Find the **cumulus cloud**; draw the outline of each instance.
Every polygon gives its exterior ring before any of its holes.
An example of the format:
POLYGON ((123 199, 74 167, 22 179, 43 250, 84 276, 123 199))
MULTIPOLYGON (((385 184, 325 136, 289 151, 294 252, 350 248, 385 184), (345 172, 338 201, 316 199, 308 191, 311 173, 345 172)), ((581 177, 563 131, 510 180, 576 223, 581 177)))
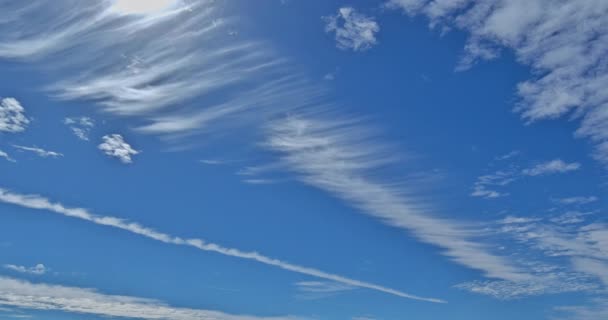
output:
POLYGON ((18 100, 14 98, 2 98, 0 101, 0 131, 12 133, 24 131, 30 121, 25 115, 25 110, 18 100))
POLYGON ((39 156, 40 157, 47 158, 49 157, 54 158, 63 157, 63 154, 58 152, 53 151, 49 151, 38 147, 30 147, 18 145, 13 145, 13 147, 19 150, 31 152, 39 156))
POLYGON ((24 273, 28 274, 41 275, 45 274, 48 270, 48 268, 43 264, 38 264, 32 267, 29 267, 11 264, 5 264, 3 268, 17 272, 24 273))
POLYGON ((560 159, 556 159, 550 161, 539 164, 531 168, 525 169, 522 172, 524 175, 533 176, 545 175, 559 173, 564 173, 579 170, 581 166, 580 163, 572 162, 574 163, 567 163, 560 159))
POLYGON ((326 23, 325 31, 331 33, 335 33, 335 39, 337 42, 337 47, 341 49, 351 49, 355 51, 363 51, 371 48, 377 43, 376 34, 381 29, 374 18, 366 16, 358 12, 353 7, 341 7, 335 15, 323 17, 323 19, 326 23))
POLYGON ((240 315, 232 315, 217 311, 186 308, 175 308, 156 300, 127 296, 107 295, 91 289, 48 284, 37 284, 12 278, 0 277, 0 305, 22 309, 52 311, 99 316, 113 318, 113 317, 156 320, 170 319, 175 320, 278 320, 297 319, 293 317, 264 317, 240 315))
POLYGON ((120 134, 110 134, 102 137, 103 141, 98 147, 101 150, 108 156, 118 158, 121 162, 126 163, 132 163, 132 156, 139 154, 141 152, 132 148, 124 139, 120 134))
POLYGON ((95 126, 95 122, 89 117, 69 117, 64 119, 64 122, 77 137, 82 140, 87 141, 89 140, 89 136, 91 129, 95 126))
POLYGON ((410 15, 426 15, 434 28, 438 26, 444 30, 454 27, 467 31, 469 36, 459 69, 466 69, 479 60, 498 58, 501 49, 506 48, 514 52, 518 61, 533 68, 532 78, 518 84, 517 89, 520 100, 516 108, 526 122, 531 122, 546 119, 553 119, 568 115, 581 120, 581 125, 576 132, 577 136, 590 138, 596 145, 594 156, 604 164, 608 164, 608 92, 602 89, 608 87, 608 2, 599 0, 560 1, 550 4, 545 0, 462 0, 458 1, 428 0, 390 0, 386 3, 389 8, 398 8, 410 15))
POLYGON ((11 192, 0 188, 0 202, 12 204, 32 209, 47 210, 65 216, 84 220, 99 225, 115 228, 168 244, 193 247, 203 251, 213 252, 228 256, 254 261, 286 270, 347 285, 374 290, 405 298, 438 303, 445 302, 440 299, 421 297, 379 285, 325 272, 317 269, 301 266, 263 255, 257 252, 246 252, 238 249, 226 247, 200 239, 187 239, 174 236, 154 230, 137 223, 110 216, 98 216, 82 208, 70 208, 58 203, 54 203, 46 198, 36 195, 24 195, 11 192))

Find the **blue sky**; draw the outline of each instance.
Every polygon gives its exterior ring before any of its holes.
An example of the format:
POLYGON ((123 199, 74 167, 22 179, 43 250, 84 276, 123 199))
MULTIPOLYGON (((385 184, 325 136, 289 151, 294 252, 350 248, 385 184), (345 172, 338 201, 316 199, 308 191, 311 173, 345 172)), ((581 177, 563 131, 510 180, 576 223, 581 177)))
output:
POLYGON ((162 319, 181 320, 336 319, 359 320, 422 319, 603 319, 608 317, 608 222, 604 213, 608 156, 608 4, 604 1, 421 0, 345 1, 268 0, 264 1, 160 0, 28 1, 0 0, 0 240, 0 319, 162 319))

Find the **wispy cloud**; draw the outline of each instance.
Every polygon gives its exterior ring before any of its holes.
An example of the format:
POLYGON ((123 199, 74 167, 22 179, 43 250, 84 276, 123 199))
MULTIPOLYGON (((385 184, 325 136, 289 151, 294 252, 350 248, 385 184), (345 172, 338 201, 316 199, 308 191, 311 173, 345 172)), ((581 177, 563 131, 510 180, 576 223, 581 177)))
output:
POLYGON ((358 12, 353 7, 340 7, 336 15, 322 17, 326 24, 325 31, 331 33, 335 33, 335 38, 337 42, 337 47, 341 49, 351 49, 354 51, 363 51, 371 48, 377 43, 376 34, 380 31, 380 27, 373 17, 366 16, 358 12))
POLYGON ((64 119, 64 124, 66 124, 75 135, 80 139, 84 141, 89 141, 89 136, 91 129, 95 126, 95 122, 90 117, 86 117, 69 117, 64 119))
POLYGON ((8 161, 12 162, 16 162, 16 160, 12 158, 9 154, 1 150, 0 151, 0 158, 3 158, 8 161))
POLYGON ((299 292, 298 297, 306 299, 319 299, 328 297, 332 296, 357 289, 357 287, 352 286, 334 282, 322 281, 302 281, 295 284, 296 287, 299 292))
POLYGON ((11 192, 0 188, 0 202, 12 204, 33 209, 45 210, 65 216, 79 219, 99 225, 116 228, 154 240, 169 244, 193 247, 205 251, 213 252, 228 256, 255 261, 282 269, 340 283, 357 287, 364 288, 386 293, 405 298, 431 302, 444 302, 439 299, 420 297, 397 290, 378 285, 325 272, 317 269, 301 266, 263 255, 256 252, 246 252, 233 248, 229 248, 197 238, 187 239, 166 234, 141 225, 137 223, 110 216, 101 216, 95 215, 82 208, 70 208, 58 203, 54 203, 43 197, 36 195, 25 195, 11 192))
POLYGON ((48 268, 43 264, 38 264, 32 267, 29 267, 11 264, 5 264, 3 267, 6 269, 22 273, 38 275, 42 275, 48 272, 48 268))
POLYGON ((560 159, 557 159, 539 164, 529 169, 525 169, 521 172, 525 175, 532 176, 546 175, 558 173, 564 173, 579 170, 581 167, 580 163, 575 162, 571 163, 567 163, 560 159))
POLYGON ((432 208, 415 197, 410 189, 414 187, 403 183, 399 185, 374 178, 374 173, 395 160, 394 152, 372 134, 372 131, 354 120, 326 120, 291 117, 276 122, 269 126, 266 147, 279 153, 285 168, 296 173, 301 181, 326 191, 335 196, 360 209, 362 213, 372 216, 391 226, 407 230, 420 241, 438 246, 444 250, 444 254, 457 263, 482 271, 487 277, 516 280, 528 277, 506 259, 491 253, 489 249, 475 239, 476 233, 464 224, 430 215, 432 208))
POLYGON ((232 315, 217 311, 186 308, 175 308, 156 300, 134 297, 103 294, 91 289, 47 284, 36 284, 25 281, 0 276, 0 305, 32 310, 56 311, 74 314, 83 314, 110 317, 131 318, 157 320, 163 319, 184 320, 275 320, 297 319, 293 317, 264 317, 240 315, 232 315))
POLYGON ((24 146, 18 145, 13 145, 13 147, 19 150, 31 152, 39 156, 39 157, 48 158, 54 158, 63 157, 63 154, 58 152, 46 150, 35 146, 31 147, 24 146))
POLYGON ((554 199, 554 201, 558 203, 567 205, 574 204, 579 204, 579 205, 592 203, 598 201, 598 198, 595 196, 577 196, 573 197, 568 197, 564 198, 554 199))
POLYGON ((0 132, 7 132, 12 133, 24 131, 30 121, 25 115, 25 110, 18 100, 14 98, 2 98, 0 101, 0 132))
MULTIPOLYGON (((531 177, 555 174, 564 173, 579 170, 581 166, 578 162, 567 163, 560 159, 549 160, 531 167, 522 169, 516 165, 509 165, 507 168, 498 170, 490 174, 486 174, 478 177, 473 186, 473 190, 470 195, 476 197, 481 197, 489 199, 503 197, 509 195, 509 192, 502 191, 498 188, 503 188, 527 176, 531 177)), ((506 160, 511 158, 515 155, 508 154, 495 159, 498 160, 506 160)))
POLYGON ((273 114, 319 102, 323 89, 309 81, 264 42, 225 36, 239 21, 233 17, 223 17, 217 1, 207 0, 188 2, 178 1, 167 9, 155 14, 124 14, 124 10, 117 10, 112 1, 83 1, 76 4, 66 0, 52 1, 34 0, 27 3, 4 4, 0 9, 0 27, 4 31, 0 36, 0 58, 9 58, 42 64, 59 79, 47 88, 50 92, 59 99, 92 101, 107 112, 140 120, 134 128, 140 133, 159 134, 170 140, 209 131, 216 126, 239 126, 250 125, 273 114), (28 21, 28 23, 1 23, 4 21, 28 21), (62 61, 69 61, 70 67, 65 69, 62 61), (107 54, 107 52, 120 52, 123 54, 107 54), (59 53, 63 59, 55 59, 59 53))
POLYGON ((128 144, 120 134, 111 134, 102 136, 103 142, 97 147, 107 155, 111 157, 115 157, 124 163, 132 163, 132 156, 139 154, 141 152, 132 148, 130 144, 128 144))
POLYGON ((499 299, 511 299, 551 293, 578 292, 596 293, 605 291, 608 286, 608 230, 608 225, 592 221, 590 213, 570 212, 560 214, 534 218, 526 217, 508 217, 497 222, 496 227, 490 227, 491 233, 505 237, 505 251, 517 256, 526 257, 527 262, 520 264, 532 277, 523 281, 487 280, 470 282, 458 285, 456 287, 476 293, 489 295, 499 299))
POLYGON ((608 164, 608 122, 606 118, 608 107, 608 93, 600 89, 608 86, 608 77, 605 67, 608 61, 608 1, 569 1, 548 7, 545 0, 514 1, 504 0, 483 1, 479 0, 449 1, 408 0, 390 0, 386 2, 388 7, 401 9, 409 15, 424 15, 429 18, 431 26, 444 30, 454 27, 468 31, 469 38, 464 48, 465 52, 458 69, 466 69, 478 61, 497 58, 503 48, 510 49, 515 53, 517 60, 533 69, 532 78, 518 84, 517 90, 520 100, 516 108, 526 122, 530 122, 570 115, 581 120, 581 125, 576 132, 576 136, 589 137, 596 145, 594 156, 601 162, 608 164))

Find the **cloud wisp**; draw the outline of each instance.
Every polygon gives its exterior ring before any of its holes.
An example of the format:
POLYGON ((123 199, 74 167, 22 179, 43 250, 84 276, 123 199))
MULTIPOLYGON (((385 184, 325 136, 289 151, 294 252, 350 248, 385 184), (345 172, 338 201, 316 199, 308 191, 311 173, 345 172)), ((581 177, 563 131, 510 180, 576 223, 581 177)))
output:
POLYGON ((103 0, 74 2, 65 0, 52 1, 35 0, 25 3, 3 4, 0 8, 0 27, 4 31, 0 36, 0 58, 17 60, 42 65, 58 78, 47 90, 58 99, 87 101, 92 102, 106 112, 136 120, 135 130, 142 133, 161 135, 170 141, 210 130, 216 126, 235 126, 256 125, 258 121, 276 113, 317 103, 323 90, 306 79, 265 43, 236 37, 226 37, 227 31, 238 23, 238 19, 222 16, 222 3, 210 0, 192 2, 176 1, 165 9, 153 14, 130 14, 116 8, 114 1, 103 0))
POLYGON ((180 320, 278 320, 297 319, 294 317, 264 317, 229 314, 217 311, 186 308, 178 308, 169 306, 157 300, 126 296, 108 295, 89 289, 57 285, 33 283, 8 277, 0 277, 0 305, 4 306, 30 310, 49 311, 55 311, 76 314, 82 314, 106 317, 115 317, 136 319, 159 320, 167 319, 180 320))
POLYGON ((556 159, 543 163, 539 164, 529 169, 525 169, 521 172, 525 175, 532 176, 549 175, 547 174, 564 173, 579 170, 581 167, 580 163, 567 163, 560 159, 556 159))
POLYGON ((89 117, 82 116, 84 117, 68 117, 64 119, 64 124, 68 126, 75 136, 84 141, 89 141, 89 136, 91 129, 95 126, 95 122, 89 117))
POLYGON ((6 160, 10 162, 16 162, 16 160, 12 158, 9 154, 1 150, 0 151, 0 158, 4 158, 6 160))
POLYGON ((19 150, 24 151, 31 152, 42 158, 56 158, 63 157, 63 154, 58 152, 46 150, 35 146, 31 147, 18 145, 13 145, 13 147, 19 150))
POLYGON ((14 98, 2 98, 0 101, 0 132, 5 132, 12 133, 21 132, 25 130, 30 121, 25 115, 25 110, 18 100, 14 98))
POLYGON ((58 203, 54 203, 46 198, 36 195, 25 195, 11 192, 0 188, 0 202, 16 205, 32 209, 45 210, 65 216, 79 219, 99 225, 116 228, 154 240, 169 244, 193 247, 204 251, 213 252, 228 256, 255 261, 264 264, 277 267, 281 269, 357 287, 370 289, 404 298, 437 303, 444 303, 440 299, 421 297, 390 288, 326 272, 313 268, 301 266, 266 256, 256 252, 246 252, 233 248, 229 248, 197 238, 187 239, 177 237, 148 228, 137 223, 110 216, 97 216, 82 208, 70 208, 58 203))
MULTIPOLYGON (((504 169, 498 170, 490 174, 486 174, 478 177, 473 186, 473 190, 470 195, 474 197, 480 197, 490 199, 508 196, 509 193, 497 190, 526 177, 534 177, 566 173, 579 170, 581 168, 581 164, 577 162, 568 163, 560 159, 555 159, 535 165, 531 167, 522 169, 516 165, 511 165, 504 169)), ((499 160, 507 160, 503 157, 496 158, 499 160)))
POLYGON ((43 275, 48 272, 48 268, 43 264, 38 264, 32 267, 29 267, 11 264, 5 264, 3 267, 8 270, 11 270, 16 272, 29 274, 38 275, 43 275))
POLYGON ((381 30, 378 24, 372 17, 366 16, 358 12, 353 7, 340 7, 336 15, 322 17, 326 24, 325 31, 329 33, 335 33, 335 38, 337 47, 344 50, 363 51, 367 50, 377 44, 376 34, 381 30))
POLYGON ((362 213, 375 217, 388 225, 406 230, 420 241, 438 246, 443 249, 443 253, 457 263, 483 272, 487 277, 514 280, 524 279, 528 276, 506 259, 491 253, 489 249, 474 239, 478 236, 472 229, 463 224, 434 216, 428 213, 433 209, 415 198, 410 190, 394 183, 378 181, 373 178, 373 173, 394 160, 394 152, 377 141, 368 129, 358 124, 356 120, 348 121, 324 120, 291 117, 276 122, 269 126, 266 147, 278 153, 285 168, 296 173, 301 181, 325 191, 360 209, 362 213))

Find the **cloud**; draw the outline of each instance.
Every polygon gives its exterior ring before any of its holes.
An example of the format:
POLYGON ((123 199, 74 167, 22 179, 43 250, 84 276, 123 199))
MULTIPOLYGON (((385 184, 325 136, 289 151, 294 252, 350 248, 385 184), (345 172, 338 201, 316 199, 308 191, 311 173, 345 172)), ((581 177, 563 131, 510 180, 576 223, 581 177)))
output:
MULTIPOLYGON (((233 17, 223 17, 218 2, 210 0, 189 1, 187 5, 181 1, 156 14, 121 14, 112 9, 112 1, 55 1, 33 0, 26 3, 20 2, 0 5, 0 58, 24 61, 36 66, 44 65, 45 70, 57 79, 45 89, 56 98, 92 102, 104 111, 137 121, 136 132, 161 135, 169 142, 196 134, 207 133, 217 127, 234 126, 243 127, 258 125, 258 121, 289 110, 309 106, 320 101, 324 89, 304 77, 302 72, 290 66, 287 60, 262 41, 247 40, 242 37, 226 37, 227 30, 233 29, 240 19, 233 17)), ((137 4, 141 9, 148 6, 137 4)))
POLYGON ((104 142, 97 147, 104 152, 107 156, 118 158, 121 162, 126 163, 132 163, 132 156, 140 153, 141 152, 132 148, 124 139, 120 134, 110 134, 102 137, 104 142))
POLYGON ((46 268, 44 264, 38 264, 32 267, 28 267, 10 264, 7 264, 3 266, 6 269, 22 273, 32 274, 37 275, 41 275, 45 274, 48 270, 48 268, 46 268))
POLYGON ((463 58, 457 69, 465 69, 480 60, 494 59, 500 55, 500 50, 505 48, 513 51, 519 62, 532 68, 531 78, 518 84, 517 91, 520 100, 515 109, 526 122, 558 118, 568 115, 581 120, 576 136, 589 138, 596 144, 594 156, 604 164, 608 164, 608 93, 600 88, 608 87, 608 8, 608 1, 567 1, 549 7, 546 0, 528 0, 524 1, 498 0, 485 1, 477 0, 444 1, 440 0, 388 0, 387 7, 401 9, 409 15, 423 15, 429 17, 431 27, 440 27, 444 30, 454 27, 467 31, 469 35, 463 58))
POLYGON ((36 195, 25 195, 14 193, 4 189, 0 189, 0 202, 11 204, 33 209, 45 210, 65 216, 79 219, 103 226, 115 228, 168 244, 193 247, 204 251, 213 252, 228 256, 254 261, 293 272, 357 287, 364 288, 386 293, 405 298, 431 302, 442 303, 443 301, 439 299, 420 297, 382 286, 333 274, 316 269, 297 265, 266 256, 256 252, 246 252, 233 248, 229 248, 200 239, 186 239, 169 235, 141 225, 137 223, 110 216, 97 216, 82 208, 70 208, 58 203, 54 203, 43 197, 36 195))
POLYGON ((5 152, 1 150, 0 151, 0 158, 3 158, 8 161, 12 162, 16 162, 17 161, 13 159, 10 155, 5 152))
POLYGON ((25 115, 25 110, 18 100, 14 98, 2 98, 0 101, 0 132, 5 132, 14 133, 24 131, 30 121, 25 115))
POLYGON ((296 319, 293 317, 263 317, 227 314, 219 311, 172 307, 156 300, 128 296, 106 295, 90 289, 47 284, 36 284, 25 281, 0 276, 0 305, 32 310, 55 311, 76 314, 85 314, 106 317, 113 317, 158 320, 168 319, 177 320, 270 320, 296 319))
POLYGON ((497 222, 496 227, 489 227, 489 232, 504 241, 506 247, 504 250, 514 256, 526 257, 527 262, 519 264, 533 277, 523 281, 489 280, 466 282, 455 287, 475 293, 489 295, 499 299, 511 299, 534 295, 574 292, 598 293, 605 292, 608 286, 608 225, 592 221, 589 213, 567 212, 568 213, 536 218, 508 217, 497 222))
POLYGON ((356 287, 340 283, 323 281, 302 281, 295 284, 299 292, 298 297, 306 299, 319 299, 328 297, 332 296, 349 291, 357 289, 356 287))
POLYGON ((329 33, 335 33, 335 38, 337 42, 337 47, 344 50, 352 49, 354 51, 363 51, 369 49, 378 43, 375 35, 379 32, 380 28, 373 17, 369 17, 357 12, 353 7, 343 7, 338 9, 337 15, 322 17, 326 24, 325 31, 329 33))
POLYGON ((594 196, 586 196, 588 197, 581 196, 578 196, 574 197, 569 197, 557 199, 555 199, 555 201, 561 204, 569 205, 572 204, 580 204, 578 205, 593 203, 591 202, 595 202, 599 199, 598 198, 594 196))
POLYGON ((63 157, 63 154, 57 152, 45 150, 41 148, 37 147, 30 147, 17 145, 13 145, 13 147, 19 150, 25 151, 32 152, 39 156, 40 157, 47 158, 49 157, 54 158, 63 157))
POLYGON ((89 141, 89 136, 91 129, 95 126, 95 122, 91 118, 82 116, 84 117, 68 117, 64 119, 64 122, 78 138, 84 141, 89 141))
MULTIPOLYGON (((567 163, 559 159, 544 162, 530 168, 521 169, 516 165, 510 165, 505 169, 498 170, 493 173, 480 176, 477 178, 473 186, 473 190, 470 195, 476 197, 482 197, 488 199, 503 197, 508 196, 509 193, 496 190, 505 187, 516 181, 520 180, 526 176, 539 176, 560 173, 564 173, 580 169, 581 165, 578 163, 567 163)), ((500 161, 509 159, 520 153, 511 153, 506 155, 495 158, 500 161)))
POLYGON ((442 248, 444 254, 457 263, 483 272, 486 277, 516 280, 525 279, 527 275, 522 273, 505 258, 492 254, 489 249, 475 239, 477 235, 465 224, 433 216, 431 207, 417 199, 408 188, 416 187, 403 182, 396 184, 389 181, 378 180, 375 173, 395 161, 395 152, 375 138, 371 129, 365 127, 356 120, 326 120, 292 116, 288 118, 276 121, 268 127, 268 139, 264 146, 280 155, 283 166, 297 175, 299 180, 329 193, 360 209, 362 213, 374 217, 388 225, 405 230, 419 240, 442 248))
POLYGON ((560 159, 557 159, 539 164, 533 167, 528 169, 524 169, 522 172, 524 175, 533 176, 545 175, 559 173, 565 173, 578 170, 581 166, 580 163, 567 163, 560 159))
POLYGON ((559 320, 589 320, 604 319, 608 318, 608 298, 598 298, 592 300, 590 304, 584 305, 578 305, 562 306, 554 308, 554 311, 559 315, 554 317, 554 319, 559 320))

